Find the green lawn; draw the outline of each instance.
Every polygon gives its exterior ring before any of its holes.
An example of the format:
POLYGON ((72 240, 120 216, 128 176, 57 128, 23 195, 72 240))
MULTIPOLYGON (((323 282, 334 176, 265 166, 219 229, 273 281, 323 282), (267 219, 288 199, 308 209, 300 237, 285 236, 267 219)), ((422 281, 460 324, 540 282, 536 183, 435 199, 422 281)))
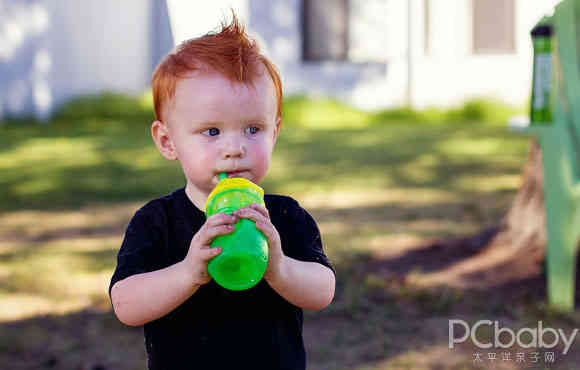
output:
MULTIPOLYGON (((379 260, 393 258, 427 242, 471 234, 500 220, 520 184, 520 173, 527 151, 527 139, 510 133, 505 126, 473 123, 424 124, 392 120, 381 123, 369 118, 357 123, 329 129, 328 123, 303 125, 287 122, 283 126, 268 176, 262 184, 267 192, 291 195, 313 214, 320 226, 327 251, 338 271, 337 291, 334 303, 321 312, 307 314, 305 332, 311 369, 434 368, 434 358, 450 355, 446 345, 446 321, 456 303, 462 303, 462 292, 452 289, 435 296, 406 284, 394 290, 379 270, 368 268, 379 260), (406 311, 405 305, 427 309, 417 316, 406 311)), ((0 361, 16 368, 38 369, 52 367, 62 369, 90 368, 99 365, 112 369, 143 369, 143 344, 140 330, 121 326, 112 315, 106 291, 125 226, 135 210, 150 199, 169 192, 185 183, 178 164, 166 161, 157 153, 149 134, 150 112, 144 111, 127 118, 64 116, 48 125, 12 124, 0 126, 0 330, 0 361)), ((465 350, 450 357, 454 368, 472 368, 471 354, 465 350)), ((466 315, 489 313, 489 308, 472 309, 466 315)), ((358 111, 352 119, 366 117, 358 111)))
MULTIPOLYGON (((432 189, 464 195, 473 193, 513 189, 517 184, 517 177, 526 148, 526 139, 508 133, 504 127, 496 127, 454 124, 431 126, 408 123, 392 123, 387 125, 376 125, 353 129, 313 129, 287 125, 283 127, 269 174, 262 185, 270 192, 307 194, 334 191, 354 192, 377 189, 432 189)), ((121 201, 139 201, 160 195, 184 184, 184 179, 177 163, 164 160, 156 150, 151 139, 147 122, 138 125, 116 120, 89 120, 82 122, 56 122, 50 125, 12 125, 0 126, 0 185, 3 189, 0 195, 0 211, 74 208, 94 203, 115 203, 121 201)))

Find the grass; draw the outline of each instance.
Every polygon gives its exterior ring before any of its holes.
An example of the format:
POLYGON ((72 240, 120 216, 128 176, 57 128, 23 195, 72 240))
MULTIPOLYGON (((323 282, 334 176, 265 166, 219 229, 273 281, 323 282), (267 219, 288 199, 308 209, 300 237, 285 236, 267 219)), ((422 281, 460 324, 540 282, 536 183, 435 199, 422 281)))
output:
POLYGON ((496 99, 483 97, 470 99, 461 105, 449 108, 429 107, 419 110, 408 107, 400 107, 370 112, 364 112, 353 107, 346 106, 337 100, 326 98, 311 99, 304 96, 293 96, 286 99, 284 107, 284 120, 298 126, 317 129, 356 128, 366 127, 370 125, 382 125, 394 122, 411 122, 422 125, 451 124, 504 125, 513 115, 525 113, 522 109, 504 103, 496 99))
MULTIPOLYGON (((337 291, 333 304, 321 312, 307 312, 305 329, 310 369, 475 368, 470 350, 451 352, 447 347, 447 319, 457 313, 457 306, 468 304, 469 309, 459 313, 467 318, 506 314, 506 309, 453 287, 433 291, 385 276, 378 262, 395 258, 433 241, 469 234, 495 223, 505 212, 520 183, 520 172, 527 150, 527 138, 512 134, 481 108, 462 108, 440 113, 438 119, 412 120, 432 112, 397 111, 364 113, 329 100, 316 103, 302 98, 288 100, 285 121, 268 175, 262 186, 269 192, 292 195, 313 214, 319 224, 329 256, 338 270, 337 291), (472 114, 475 120, 468 120, 464 114, 472 114)), ((148 200, 183 186, 183 176, 177 164, 166 161, 158 154, 148 133, 152 115, 149 97, 136 100, 106 94, 64 107, 48 126, 21 121, 0 125, 0 290, 0 362, 12 368, 90 368, 131 369, 143 368, 142 332, 120 325, 111 313, 106 290, 115 264, 115 256, 127 222, 135 210, 148 200)), ((550 311, 541 302, 515 308, 511 317, 517 324, 541 318, 570 326, 580 322, 576 316, 563 317, 550 311)), ((425 271, 412 271, 409 276, 421 276, 425 271)))
MULTIPOLYGON (((350 187, 354 184, 399 185, 439 188, 459 187, 469 189, 471 184, 455 184, 467 179, 456 179, 462 161, 483 173, 489 171, 501 172, 514 163, 514 154, 523 151, 523 139, 513 148, 503 126, 462 125, 441 122, 423 134, 418 132, 417 125, 408 119, 427 116, 419 111, 407 116, 395 114, 393 121, 385 120, 386 112, 365 113, 330 100, 311 101, 304 98, 289 98, 286 107, 282 137, 277 147, 276 159, 264 186, 274 192, 295 191, 308 192, 313 188, 350 187), (494 152, 503 147, 507 156, 499 169, 485 158, 494 152), (375 174, 394 164, 398 168, 387 178, 375 174)), ((183 177, 177 164, 165 161, 155 149, 148 128, 153 118, 150 95, 135 100, 122 95, 105 94, 101 96, 79 99, 61 108, 50 125, 37 125, 32 122, 13 122, 0 126, 0 167, 2 174, 0 184, 4 190, 0 195, 0 210, 47 209, 78 207, 93 202, 106 203, 147 199, 182 185, 183 177)), ((484 101, 472 101, 462 108, 449 111, 445 115, 463 118, 491 116, 486 111, 502 108, 484 101), (457 111, 468 112, 461 116, 457 111)))

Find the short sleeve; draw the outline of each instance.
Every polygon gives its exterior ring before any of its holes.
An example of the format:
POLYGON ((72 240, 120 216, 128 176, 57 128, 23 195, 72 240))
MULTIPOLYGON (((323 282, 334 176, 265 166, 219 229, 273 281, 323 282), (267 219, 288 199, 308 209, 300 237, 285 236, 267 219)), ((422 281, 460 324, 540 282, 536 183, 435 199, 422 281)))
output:
POLYGON ((117 256, 117 265, 111 280, 109 288, 109 295, 114 284, 130 276, 156 270, 155 265, 156 261, 159 261, 160 247, 160 243, 162 239, 159 226, 153 221, 151 215, 143 209, 139 209, 135 214, 130 221, 126 230, 123 242, 117 256))
POLYGON ((281 205, 281 212, 283 228, 284 230, 282 235, 284 252, 287 256, 298 260, 310 262, 316 262, 325 265, 335 273, 335 271, 330 261, 324 252, 323 247, 322 238, 318 227, 313 217, 294 200, 288 197, 288 201, 281 205))

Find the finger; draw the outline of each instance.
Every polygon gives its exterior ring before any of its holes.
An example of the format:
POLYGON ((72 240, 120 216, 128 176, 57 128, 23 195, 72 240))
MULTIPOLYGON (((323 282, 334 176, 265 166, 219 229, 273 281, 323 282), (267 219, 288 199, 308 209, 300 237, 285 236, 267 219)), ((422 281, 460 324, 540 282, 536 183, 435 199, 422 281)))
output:
POLYGON ((201 248, 200 259, 203 261, 208 261, 213 258, 220 254, 222 250, 221 247, 214 247, 212 248, 201 248))
POLYGON ((235 211, 234 214, 241 218, 246 218, 251 220, 255 222, 265 221, 268 220, 264 215, 257 211, 251 208, 247 207, 243 208, 235 211))
POLYGON ((234 215, 232 215, 225 213, 220 212, 220 213, 215 214, 210 217, 206 220, 206 225, 212 227, 227 224, 233 224, 237 222, 238 221, 238 217, 234 215))
POLYGON ((202 228, 201 232, 200 239, 202 245, 208 245, 212 242, 214 238, 221 235, 225 235, 231 233, 235 230, 235 226, 230 224, 222 225, 207 227, 202 228))
POLYGON ((256 222, 256 228, 262 232, 265 236, 270 246, 274 245, 274 243, 279 243, 279 235, 276 230, 274 226, 271 222, 267 221, 258 221, 260 222, 256 222))
POLYGON ((269 212, 265 207, 260 204, 255 203, 248 206, 262 214, 265 218, 270 219, 269 212))

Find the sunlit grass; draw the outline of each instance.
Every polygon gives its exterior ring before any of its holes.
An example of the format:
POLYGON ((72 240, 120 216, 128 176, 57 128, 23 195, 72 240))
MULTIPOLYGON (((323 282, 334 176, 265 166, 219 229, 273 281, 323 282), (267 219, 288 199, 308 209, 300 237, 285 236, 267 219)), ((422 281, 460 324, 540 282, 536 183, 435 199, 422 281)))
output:
POLYGON ((92 165, 96 163, 101 163, 102 159, 97 150, 98 140, 90 138, 76 138, 72 140, 66 137, 58 138, 33 138, 23 141, 16 147, 11 150, 4 150, 0 159, 0 169, 5 170, 30 166, 41 169, 47 172, 67 167, 77 167, 83 165, 92 165), (74 152, 75 156, 71 156, 74 152))
POLYGON ((322 208, 326 209, 355 208, 359 208, 367 206, 374 206, 382 204, 397 203, 402 207, 414 207, 418 205, 426 205, 440 202, 444 203, 457 202, 458 200, 451 191, 443 189, 425 188, 414 189, 404 188, 380 188, 362 187, 358 188, 350 187, 351 188, 345 187, 332 191, 317 193, 308 193, 300 194, 300 199, 303 205, 307 208, 322 208))
MULTIPOLYGON (((123 226, 134 211, 142 205, 141 203, 120 203, 104 205, 103 204, 89 205, 79 209, 63 210, 27 210, 4 212, 0 214, 0 232, 8 239, 13 238, 29 240, 36 238, 52 238, 57 233, 56 237, 66 237, 72 232, 77 233, 113 229, 117 229, 123 226)), ((0 248, 8 242, 0 240, 0 248)))
POLYGON ((458 177, 454 184, 463 189, 472 189, 477 188, 484 192, 490 192, 515 189, 519 187, 522 182, 521 174, 499 175, 491 177, 484 174, 480 175, 462 176, 458 177))
POLYGON ((283 122, 298 128, 321 129, 354 128, 354 129, 368 127, 373 121, 373 115, 352 107, 348 107, 334 100, 321 98, 314 100, 303 97, 292 97, 288 99, 284 109, 283 122))
POLYGON ((392 122, 418 124, 440 125, 453 124, 459 125, 470 124, 476 126, 484 122, 488 125, 505 126, 510 118, 517 114, 525 114, 528 105, 517 107, 511 106, 499 100, 491 98, 475 98, 467 101, 462 105, 444 109, 437 107, 428 107, 424 109, 412 109, 408 107, 397 107, 379 111, 363 111, 343 104, 336 100, 327 98, 309 98, 302 96, 291 96, 285 100, 283 116, 283 121, 298 127, 314 129, 358 129, 392 122))
POLYGON ((108 237, 59 239, 54 241, 37 243, 17 242, 0 243, 0 274, 2 281, 0 288, 0 306, 2 306, 0 321, 18 319, 57 312, 62 313, 88 307, 105 300, 106 290, 114 264, 114 257, 121 241, 121 236, 108 237))

